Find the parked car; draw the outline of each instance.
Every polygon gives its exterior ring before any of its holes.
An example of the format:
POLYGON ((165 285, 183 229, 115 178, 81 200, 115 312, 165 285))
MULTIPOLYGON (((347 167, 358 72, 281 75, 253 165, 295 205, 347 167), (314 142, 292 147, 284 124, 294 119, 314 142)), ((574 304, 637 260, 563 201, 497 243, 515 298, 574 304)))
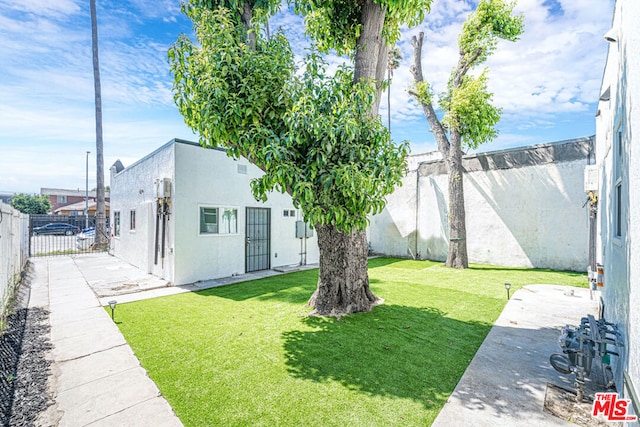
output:
POLYGON ((34 235, 44 235, 46 234, 51 235, 65 235, 69 236, 74 235, 80 232, 80 228, 71 224, 65 223, 50 223, 40 227, 35 227, 32 231, 34 235))
POLYGON ((90 228, 77 235, 76 239, 76 243, 77 249, 82 250, 89 250, 95 239, 95 227, 90 227, 90 228))

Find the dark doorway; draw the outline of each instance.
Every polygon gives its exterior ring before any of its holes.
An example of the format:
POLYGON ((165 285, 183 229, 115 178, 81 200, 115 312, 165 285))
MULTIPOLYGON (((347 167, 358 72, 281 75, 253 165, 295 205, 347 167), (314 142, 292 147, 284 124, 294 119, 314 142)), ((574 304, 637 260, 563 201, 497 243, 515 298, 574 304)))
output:
POLYGON ((246 247, 245 251, 246 255, 246 272, 248 272, 270 269, 270 208, 248 208, 246 210, 246 247))

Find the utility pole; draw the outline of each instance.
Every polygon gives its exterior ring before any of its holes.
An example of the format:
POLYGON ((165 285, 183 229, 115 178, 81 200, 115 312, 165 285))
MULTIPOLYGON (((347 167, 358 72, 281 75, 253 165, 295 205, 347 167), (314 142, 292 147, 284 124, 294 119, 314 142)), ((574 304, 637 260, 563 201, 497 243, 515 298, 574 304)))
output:
POLYGON ((89 227, 88 224, 88 216, 89 212, 88 205, 88 159, 90 152, 91 151, 86 151, 86 185, 85 190, 86 188, 85 199, 85 229, 89 227))

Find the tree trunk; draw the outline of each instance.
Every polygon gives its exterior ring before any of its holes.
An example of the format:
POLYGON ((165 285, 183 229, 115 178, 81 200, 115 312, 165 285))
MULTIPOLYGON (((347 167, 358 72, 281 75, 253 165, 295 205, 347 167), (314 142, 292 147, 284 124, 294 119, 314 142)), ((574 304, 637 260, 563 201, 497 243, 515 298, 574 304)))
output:
POLYGON ((338 318, 344 315, 357 312, 366 312, 383 302, 370 291, 367 271, 368 267, 367 263, 368 249, 366 235, 364 231, 345 233, 338 230, 332 225, 316 225, 316 229, 320 255, 318 287, 307 304, 315 308, 310 315, 334 316, 338 318))
MULTIPOLYGON (((341 232, 332 225, 316 225, 320 257, 318 287, 307 304, 315 308, 309 315, 334 316, 338 318, 346 314, 369 311, 382 301, 370 291, 368 277, 368 245, 365 231, 341 232)), ((372 0, 365 0, 360 14, 361 31, 356 44, 354 71, 354 83, 364 79, 369 79, 376 85, 377 96, 371 107, 370 116, 375 118, 378 114, 381 92, 380 82, 384 79, 387 61, 387 46, 381 34, 387 10, 372 0)))
POLYGON ((96 229, 94 246, 105 246, 108 241, 106 232, 105 201, 104 170, 103 143, 101 91, 99 66, 98 43, 96 0, 90 0, 90 7, 92 30, 92 46, 95 96, 96 139, 96 229))
MULTIPOLYGON (((466 239, 466 226, 463 183, 464 171, 462 165, 461 136, 458 129, 454 128, 450 130, 450 138, 447 138, 446 130, 438 118, 432 104, 428 103, 421 103, 427 119, 436 140, 439 150, 443 157, 448 170, 449 218, 449 243, 447 259, 445 265, 449 267, 468 268, 468 259, 466 239)), ((411 68, 416 83, 424 82, 421 63, 422 44, 424 35, 421 31, 418 36, 413 36, 412 43, 414 50, 414 63, 411 68)), ((462 69, 465 74, 468 69, 461 59, 458 65, 455 84, 459 84, 461 79, 460 74, 462 69)), ((417 96, 415 92, 409 91, 412 95, 417 96)))
POLYGON ((445 266, 456 268, 468 268, 468 262, 466 236, 466 226, 464 196, 463 181, 464 172, 462 164, 461 139, 459 132, 452 130, 450 141, 451 142, 449 152, 446 158, 448 173, 449 213, 449 249, 445 266))
MULTIPOLYGON (((384 72, 386 68, 386 55, 383 62, 379 60, 379 55, 386 47, 386 43, 382 36, 382 31, 386 14, 386 9, 370 0, 365 0, 361 10, 360 22, 362 26, 361 32, 356 43, 356 48, 354 64, 354 82, 358 82, 362 79, 377 79, 381 81, 384 77, 384 72), (377 70, 382 63, 382 74, 377 70)), ((374 115, 372 111, 372 116, 377 115, 377 109, 374 115)))
POLYGON ((240 15, 241 21, 247 31, 248 39, 248 44, 251 50, 255 50, 256 46, 256 35, 251 29, 251 23, 253 12, 252 6, 249 1, 245 1, 243 4, 242 10, 240 15))

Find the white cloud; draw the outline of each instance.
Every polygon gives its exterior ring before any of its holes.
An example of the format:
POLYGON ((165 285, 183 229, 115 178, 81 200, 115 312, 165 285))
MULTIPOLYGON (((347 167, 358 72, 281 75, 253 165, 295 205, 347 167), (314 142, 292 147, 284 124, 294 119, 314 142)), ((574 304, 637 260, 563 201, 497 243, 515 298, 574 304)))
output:
MULTIPOLYGON (((84 184, 84 153, 95 145, 90 19, 87 0, 0 0, 0 91, 3 95, 0 105, 1 190, 35 191, 44 186, 76 187, 84 184)), ((495 93, 495 102, 504 109, 500 137, 490 148, 546 142, 540 135, 557 135, 557 128, 592 122, 593 104, 597 99, 607 47, 601 37, 611 24, 613 0, 556 0, 560 7, 553 16, 543 0, 519 0, 518 10, 525 14, 525 32, 518 43, 501 43, 496 53, 488 62, 490 87, 495 93)), ((172 81, 165 53, 180 32, 189 32, 191 26, 179 12, 179 0, 162 0, 158 2, 132 0, 128 2, 98 2, 98 12, 105 137, 105 165, 107 169, 118 157, 128 165, 174 137, 194 139, 174 107, 171 92, 172 81)), ((433 2, 432 11, 417 29, 403 29, 399 45, 403 56, 391 86, 392 132, 396 140, 411 139, 413 153, 436 150, 421 107, 407 95, 413 78, 409 71, 413 56, 410 37, 424 30, 423 71, 437 93, 444 90, 451 70, 457 60, 456 42, 462 23, 477 0, 442 0, 433 2)), ((290 40, 298 61, 309 43, 304 35, 303 18, 293 15, 284 1, 282 10, 270 20, 271 32, 281 27, 290 40)), ((327 59, 331 72, 346 59, 330 54, 327 59)), ((381 103, 381 114, 386 124, 386 92, 381 103)))
MULTIPOLYGON (((501 41, 497 50, 486 64, 490 68, 489 85, 494 94, 494 104, 503 108, 503 119, 518 118, 528 123, 548 122, 555 114, 570 113, 581 113, 586 121, 592 114, 591 110, 598 97, 598 93, 607 47, 601 36, 610 26, 613 7, 613 0, 585 0, 578 2, 571 0, 561 2, 563 14, 551 16, 549 8, 543 0, 520 0, 514 12, 525 14, 525 31, 520 40, 514 43, 501 41)), ((414 102, 407 102, 406 91, 399 91, 399 86, 406 90, 412 83, 413 77, 408 70, 413 61, 413 49, 409 40, 420 31, 424 31, 425 37, 422 55, 423 72, 436 94, 445 90, 448 77, 457 60, 457 38, 464 20, 470 11, 468 2, 460 0, 447 0, 433 3, 431 13, 426 17, 425 22, 416 28, 402 30, 402 40, 398 43, 403 55, 400 67, 395 73, 392 88, 392 124, 401 125, 407 118, 425 117, 421 107, 414 102)), ((510 144, 517 140, 501 133, 501 143, 510 144)), ((384 101, 381 112, 386 121, 386 107, 384 101)))
POLYGON ((74 14, 80 12, 79 0, 58 0, 54 1, 48 0, 0 0, 0 6, 4 9, 12 9, 16 11, 34 14, 41 16, 58 17, 62 17, 74 14))

